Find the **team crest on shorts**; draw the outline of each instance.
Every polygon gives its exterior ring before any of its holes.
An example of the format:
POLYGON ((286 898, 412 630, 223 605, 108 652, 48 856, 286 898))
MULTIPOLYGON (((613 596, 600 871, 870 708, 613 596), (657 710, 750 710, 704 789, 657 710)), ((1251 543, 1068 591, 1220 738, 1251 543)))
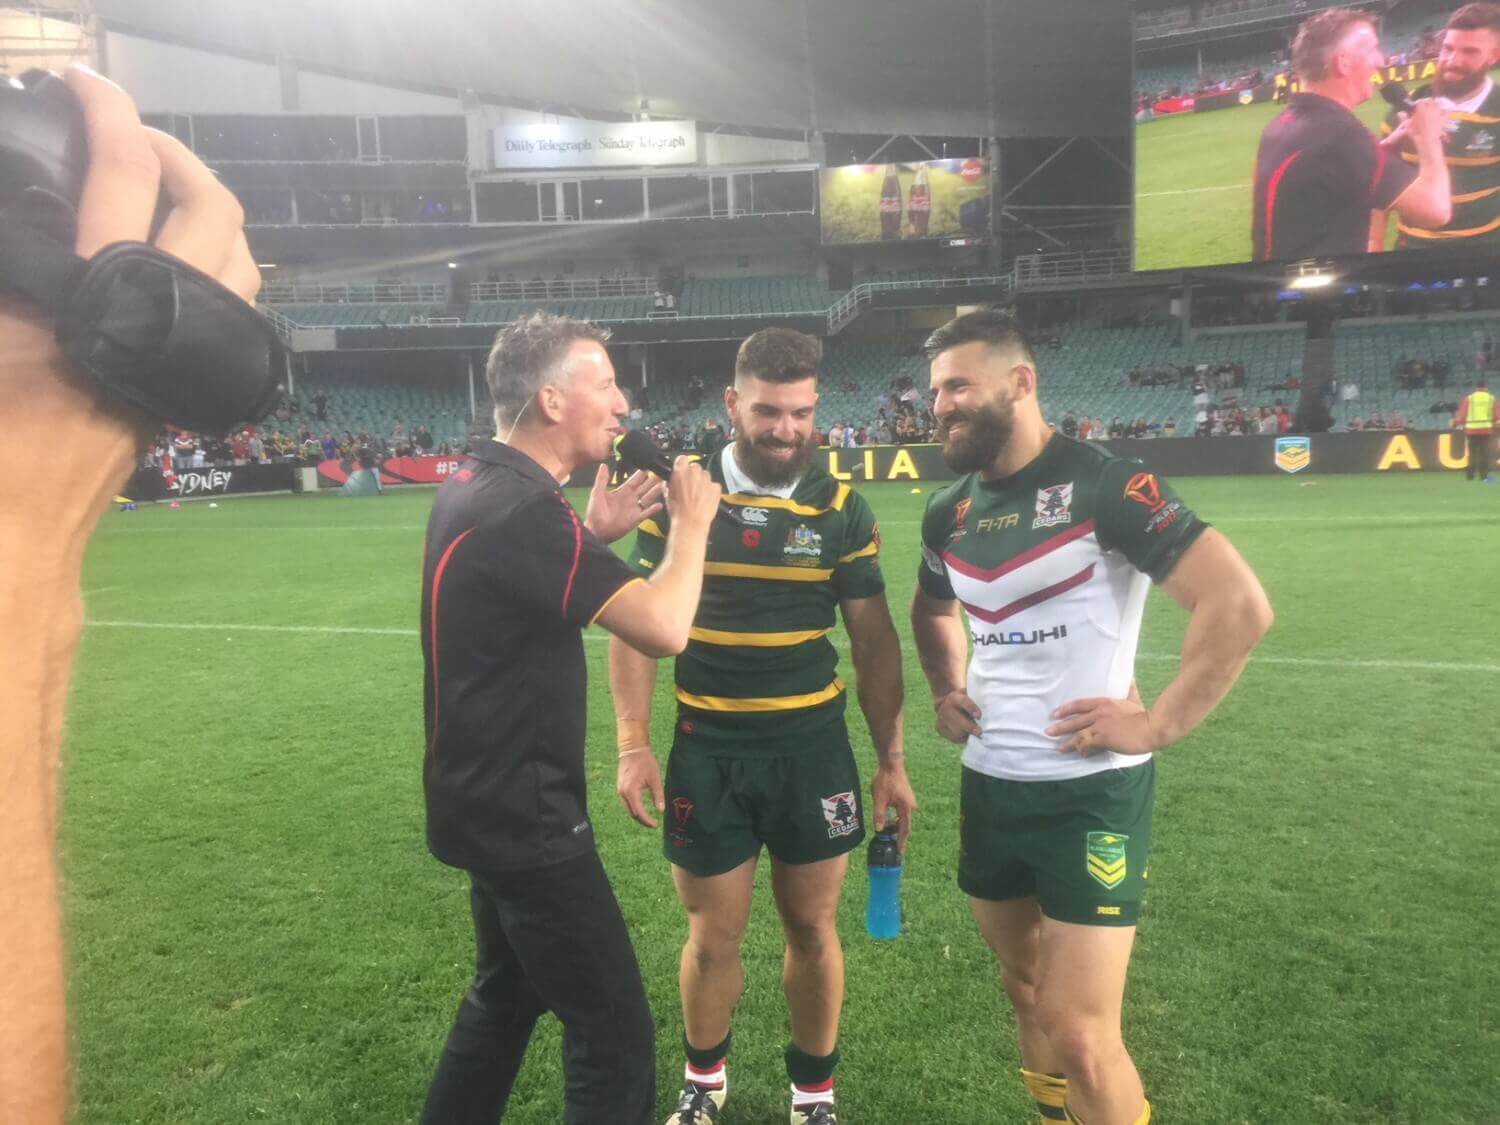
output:
POLYGON ((1051 486, 1037 490, 1035 511, 1036 515, 1032 526, 1034 530, 1072 523, 1071 503, 1075 483, 1069 482, 1065 484, 1051 486))
POLYGON ((856 808, 856 795, 854 791, 847 791, 821 799, 822 813, 828 825, 828 834, 830 838, 838 838, 854 833, 860 826, 856 808))
POLYGON ((1088 832, 1086 837, 1087 857, 1086 864, 1089 875, 1107 889, 1114 889, 1123 882, 1127 874, 1127 864, 1126 847, 1128 836, 1102 831, 1088 832))

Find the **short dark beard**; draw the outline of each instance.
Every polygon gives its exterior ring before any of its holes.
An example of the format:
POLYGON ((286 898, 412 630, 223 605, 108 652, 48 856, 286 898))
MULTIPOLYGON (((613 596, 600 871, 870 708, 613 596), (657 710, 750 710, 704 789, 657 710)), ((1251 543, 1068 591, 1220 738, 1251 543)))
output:
POLYGON ((1007 399, 999 399, 975 411, 952 410, 939 422, 934 437, 943 444, 943 457, 950 470, 959 473, 981 471, 993 465, 1010 440, 1015 428, 1015 403, 1007 399), (960 438, 950 435, 950 426, 957 422, 967 423, 966 431, 960 438))
POLYGON ((1432 82, 1432 90, 1436 94, 1454 101, 1460 101, 1477 92, 1483 84, 1489 70, 1485 69, 1474 73, 1467 86, 1451 87, 1446 83, 1440 69, 1435 75, 1432 82))
POLYGON ((784 487, 796 481, 804 473, 816 452, 816 447, 809 437, 801 439, 795 448, 794 455, 784 461, 773 458, 763 450, 767 447, 781 447, 781 443, 768 435, 758 439, 752 439, 741 429, 734 442, 735 459, 742 472, 758 486, 770 488, 784 487))

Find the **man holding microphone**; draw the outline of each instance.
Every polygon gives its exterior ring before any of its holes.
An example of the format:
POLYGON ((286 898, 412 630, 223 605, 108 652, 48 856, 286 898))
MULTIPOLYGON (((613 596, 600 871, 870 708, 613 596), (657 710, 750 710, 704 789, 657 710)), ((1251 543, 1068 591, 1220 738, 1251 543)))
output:
POLYGON ((421 1119, 429 1125, 491 1124, 500 1120, 537 1017, 550 1010, 563 1023, 566 1093, 562 1121, 645 1125, 654 1115, 655 1060, 652 1022, 628 932, 597 853, 587 807, 584 757, 586 674, 581 629, 596 622, 640 651, 661 657, 682 651, 698 605, 706 543, 721 491, 702 469, 679 458, 666 493, 672 533, 650 582, 641 580, 605 546, 660 510, 660 484, 639 473, 611 493, 601 466, 582 522, 560 489, 578 467, 608 460, 627 407, 604 344, 609 332, 585 322, 538 312, 500 331, 485 369, 501 440, 483 441, 438 492, 428 527, 421 613, 425 677, 427 838, 435 857, 470 874, 477 966, 437 1067, 421 1119))
POLYGON ((1419 102, 1404 123, 1381 145, 1351 111, 1372 97, 1372 80, 1383 60, 1372 16, 1352 9, 1333 8, 1321 12, 1302 23, 1292 47, 1293 66, 1302 81, 1302 91, 1291 96, 1286 110, 1269 122, 1261 136, 1255 167, 1252 225, 1254 261, 1272 261, 1364 253, 1387 210, 1395 210, 1406 224, 1439 228, 1451 219, 1450 179, 1443 152, 1441 111, 1429 101, 1419 102), (1409 139, 1415 150, 1416 164, 1402 162, 1391 147, 1409 139))

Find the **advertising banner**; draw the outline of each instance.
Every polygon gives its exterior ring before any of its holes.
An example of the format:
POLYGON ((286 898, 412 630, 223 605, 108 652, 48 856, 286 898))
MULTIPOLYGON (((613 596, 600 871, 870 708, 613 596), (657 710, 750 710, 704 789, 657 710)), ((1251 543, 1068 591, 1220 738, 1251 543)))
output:
MULTIPOLYGON (((381 482, 386 485, 407 484, 441 484, 462 465, 465 459, 462 455, 446 456, 418 456, 390 458, 381 463, 381 482)), ((322 461, 317 467, 320 488, 339 487, 346 481, 353 468, 352 461, 335 459, 322 461)))
POLYGON ((494 130, 494 166, 498 169, 600 168, 689 164, 698 161, 697 123, 693 121, 662 121, 611 123, 572 119, 563 119, 549 123, 501 126, 494 130))
POLYGON ((826 168, 820 174, 820 209, 823 242, 833 244, 890 241, 912 241, 960 236, 987 237, 990 226, 990 176, 986 160, 967 158, 913 163, 864 164, 826 168))
POLYGON ((284 491, 290 492, 293 487, 294 465, 247 465, 190 469, 176 474, 178 489, 169 492, 160 469, 146 468, 137 470, 120 494, 137 502, 284 491))

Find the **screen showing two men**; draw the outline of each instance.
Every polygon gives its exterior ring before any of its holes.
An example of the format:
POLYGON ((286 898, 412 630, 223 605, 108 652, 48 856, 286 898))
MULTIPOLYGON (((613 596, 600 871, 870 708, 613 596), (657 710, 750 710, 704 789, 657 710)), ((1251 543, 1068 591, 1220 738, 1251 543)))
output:
POLYGON ((1164 32, 1156 21, 1137 19, 1135 46, 1135 268, 1149 270, 1450 247, 1500 253, 1500 33, 1500 4, 1485 2, 1446 7, 1431 3, 1407 4, 1384 18, 1337 8, 1286 19, 1279 28, 1248 33, 1242 21, 1215 31, 1205 13, 1198 26, 1164 32), (1437 112, 1419 110, 1423 101, 1434 102, 1437 112))

